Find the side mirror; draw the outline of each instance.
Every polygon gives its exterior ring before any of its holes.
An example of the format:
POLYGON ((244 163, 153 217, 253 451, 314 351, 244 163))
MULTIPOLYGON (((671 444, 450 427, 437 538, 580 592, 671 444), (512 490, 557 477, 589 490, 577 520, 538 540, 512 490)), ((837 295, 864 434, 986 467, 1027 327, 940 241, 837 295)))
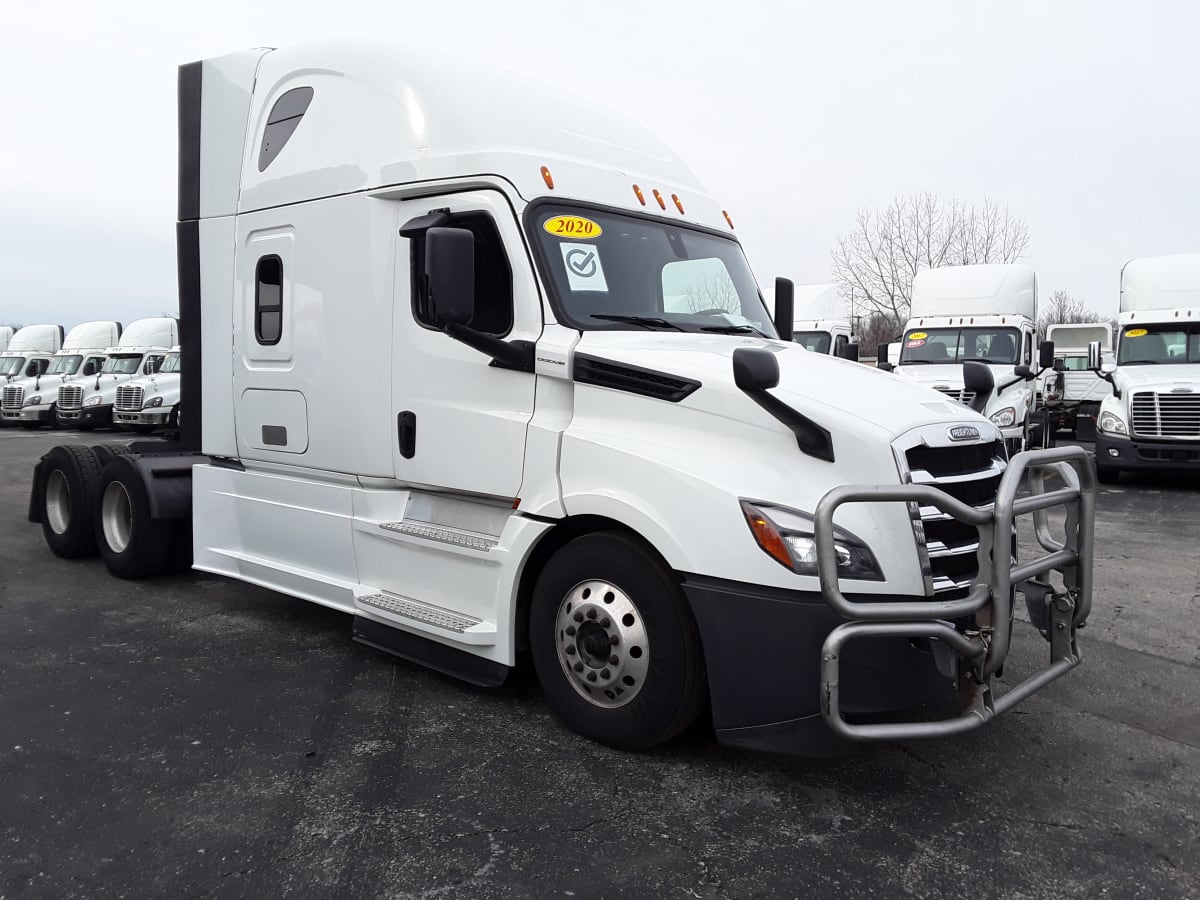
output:
POLYGON ((890 360, 890 352, 891 344, 880 344, 877 348, 877 355, 876 353, 877 362, 876 367, 883 371, 890 372, 894 370, 894 366, 890 360))
POLYGON ((1053 341, 1046 340, 1041 342, 1039 346, 1039 369, 1043 370, 1048 369, 1053 367, 1055 362, 1054 349, 1055 349, 1053 341))
POLYGON ((1016 365, 1014 369, 1014 374, 1025 380, 1032 380, 1036 377, 1034 372, 1028 365, 1016 365))
POLYGON ((1055 357, 1053 364, 1053 371, 1058 372, 1062 372, 1066 371, 1065 359, 1060 357, 1055 357))
POLYGON ((436 320, 448 323, 465 324, 473 318, 475 302, 474 291, 474 234, 465 228, 432 227, 425 231, 425 268, 430 307, 436 320))
POLYGON ((1102 353, 1100 341, 1093 341, 1088 344, 1088 369, 1094 371, 1100 371, 1102 364, 1102 353))
POLYGON ((986 364, 973 361, 967 361, 963 363, 964 390, 974 393, 974 397, 970 404, 971 408, 978 412, 982 413, 995 386, 994 378, 990 369, 986 364))
POLYGON ((859 345, 856 343, 849 343, 840 348, 837 354, 840 358, 846 359, 852 361, 859 361, 859 345))
POLYGON ((732 364, 735 383, 741 391, 752 392, 772 388, 779 384, 780 371, 777 357, 771 351, 755 348, 739 348, 733 351, 732 364))
POLYGON ((794 330, 794 284, 790 279, 778 277, 775 282, 775 298, 774 325, 782 340, 790 340, 794 330))

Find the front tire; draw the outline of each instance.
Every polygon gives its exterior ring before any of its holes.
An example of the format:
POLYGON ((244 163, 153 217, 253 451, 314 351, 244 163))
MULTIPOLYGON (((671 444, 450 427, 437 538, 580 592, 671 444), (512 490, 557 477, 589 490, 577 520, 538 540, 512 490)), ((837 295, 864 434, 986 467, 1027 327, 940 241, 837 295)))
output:
POLYGON ((40 518, 44 537, 52 552, 62 558, 83 558, 95 555, 96 547, 93 522, 96 493, 100 466, 93 451, 86 447, 59 445, 49 450, 43 462, 40 518))
POLYGON ((95 540, 101 557, 112 574, 123 579, 136 579, 161 573, 165 569, 171 548, 175 522, 171 520, 152 520, 146 484, 131 457, 122 454, 111 456, 104 465, 99 478, 95 522, 95 540))
POLYGON ((618 532, 601 532, 574 539, 558 550, 542 571, 534 589, 530 613, 530 646, 534 665, 551 709, 576 733, 598 742, 624 750, 645 750, 670 740, 695 721, 705 699, 703 663, 698 632, 678 583, 663 564, 634 539, 618 532))

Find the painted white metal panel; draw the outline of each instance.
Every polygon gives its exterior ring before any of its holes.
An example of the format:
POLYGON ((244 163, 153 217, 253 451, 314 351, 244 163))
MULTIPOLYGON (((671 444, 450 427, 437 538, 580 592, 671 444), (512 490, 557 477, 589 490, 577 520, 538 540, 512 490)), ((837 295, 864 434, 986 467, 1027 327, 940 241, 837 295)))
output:
POLYGON ((24 352, 22 353, 36 352, 52 354, 61 349, 63 337, 61 326, 49 324, 35 324, 26 326, 16 331, 10 340, 6 352, 13 353, 24 352))
POLYGON ((200 216, 204 218, 232 215, 237 211, 243 149, 254 77, 259 60, 268 52, 265 48, 239 51, 203 62, 201 76, 202 80, 200 154, 202 161, 200 177, 200 216))
POLYGON ((1060 323, 1047 327, 1046 339, 1054 342, 1056 353, 1075 351, 1086 351, 1089 344, 1096 341, 1100 342, 1103 351, 1108 352, 1112 350, 1112 327, 1105 323, 1084 324, 1060 323))
POLYGON ((303 395, 295 391, 250 389, 242 392, 236 404, 239 447, 243 455, 252 450, 304 455, 309 445, 309 437, 307 408, 303 395))
POLYGON ((1016 314, 1033 320, 1037 318, 1036 274, 1031 266, 1020 264, 998 265, 950 266, 923 270, 914 277, 912 290, 911 318, 939 316, 958 316, 1016 314))
POLYGON ((1178 309, 1186 307, 1200 307, 1200 252, 1133 259, 1122 268, 1121 279, 1120 312, 1124 313, 1134 311, 1178 309))
POLYGON ((93 321, 79 324, 72 328, 67 334, 62 346, 62 350, 102 349, 116 345, 120 339, 121 329, 120 324, 114 321, 93 321))

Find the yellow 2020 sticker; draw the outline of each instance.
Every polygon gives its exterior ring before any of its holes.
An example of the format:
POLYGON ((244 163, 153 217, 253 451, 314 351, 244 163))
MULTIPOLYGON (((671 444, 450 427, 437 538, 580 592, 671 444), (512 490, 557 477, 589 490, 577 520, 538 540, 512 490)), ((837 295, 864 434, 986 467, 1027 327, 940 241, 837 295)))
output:
POLYGON ((592 239, 598 237, 602 232, 601 226, 592 220, 580 216, 568 215, 560 215, 548 219, 543 225, 544 230, 557 237, 576 239, 592 239))
POLYGON ((1125 332, 1124 337, 1133 338, 1144 336, 1149 332, 1144 328, 1134 328, 1125 332))
POLYGON ((921 332, 913 332, 908 336, 909 340, 923 340, 927 338, 927 333, 921 332))

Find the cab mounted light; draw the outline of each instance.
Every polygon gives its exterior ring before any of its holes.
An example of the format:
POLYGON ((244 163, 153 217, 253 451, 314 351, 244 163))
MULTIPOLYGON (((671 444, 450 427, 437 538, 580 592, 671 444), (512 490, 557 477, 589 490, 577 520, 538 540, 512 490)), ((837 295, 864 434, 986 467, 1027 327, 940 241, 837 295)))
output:
POLYGON ((731 230, 734 230, 734 225, 730 215, 727 211, 723 210, 722 213, 725 219, 731 230))
POLYGON ((659 205, 661 209, 666 210, 666 204, 664 199, 662 195, 658 189, 653 189, 652 193, 659 205))
POLYGON ((646 200, 644 195, 639 185, 635 184, 632 186, 636 197, 642 206, 646 206, 646 200))
POLYGON ((671 197, 676 207, 681 215, 686 214, 682 203, 678 195, 673 193, 671 197))
POLYGON ((543 179, 548 189, 553 190, 555 186, 553 178, 550 171, 547 166, 543 165, 540 170, 543 179))

